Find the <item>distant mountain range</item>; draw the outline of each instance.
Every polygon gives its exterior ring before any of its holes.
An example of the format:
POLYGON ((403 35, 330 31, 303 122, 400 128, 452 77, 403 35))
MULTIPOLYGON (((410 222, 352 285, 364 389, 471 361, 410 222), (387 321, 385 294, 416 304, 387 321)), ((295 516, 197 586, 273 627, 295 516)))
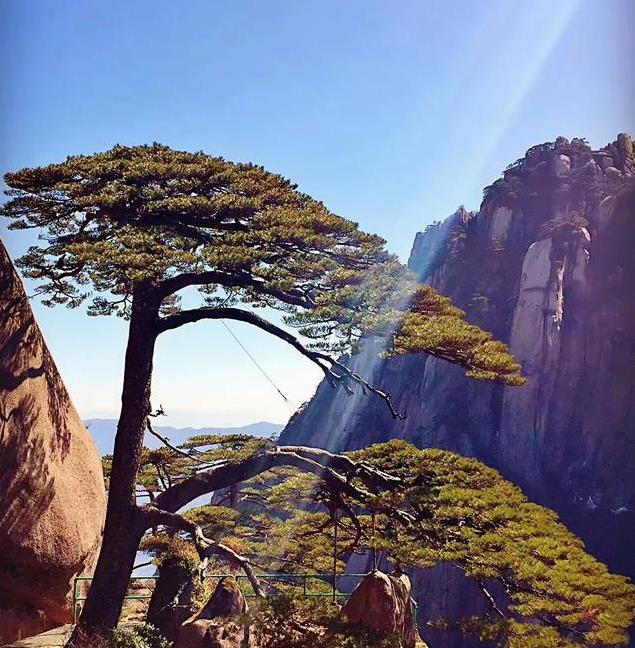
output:
MULTIPOLYGON (((280 433, 284 426, 283 424, 278 424, 262 421, 239 427, 210 427, 198 428, 188 427, 180 428, 169 426, 153 426, 156 431, 169 439, 171 443, 178 445, 194 435, 215 434, 246 434, 266 438, 280 433)), ((112 453, 113 449, 117 423, 115 419, 92 418, 84 421, 99 450, 101 455, 112 453)), ((146 432, 145 445, 152 448, 157 448, 161 446, 161 441, 146 432)))

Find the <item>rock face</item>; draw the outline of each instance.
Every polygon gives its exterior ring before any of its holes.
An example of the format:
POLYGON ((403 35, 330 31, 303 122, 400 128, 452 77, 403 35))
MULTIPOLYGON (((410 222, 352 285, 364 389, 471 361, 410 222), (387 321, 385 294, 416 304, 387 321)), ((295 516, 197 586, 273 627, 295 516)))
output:
MULTIPOLYGON (((478 458, 521 486, 532 499, 556 509, 567 526, 585 540, 588 549, 615 571, 635 575, 635 554, 631 548, 635 530, 635 336, 635 164, 632 139, 623 134, 605 148, 594 152, 582 140, 561 138, 532 148, 485 191, 480 211, 471 214, 462 208, 441 224, 435 224, 416 236, 409 263, 416 273, 467 311, 468 319, 509 343, 529 381, 523 388, 509 388, 467 380, 460 369, 436 359, 416 356, 379 361, 372 349, 365 349, 349 363, 393 395, 399 410, 407 412, 407 421, 394 421, 379 400, 358 393, 349 397, 325 384, 320 385, 313 400, 293 417, 281 438, 281 443, 304 443, 341 451, 401 437, 421 447, 440 447, 478 458)), ((424 573, 414 583, 415 598, 433 591, 442 614, 452 614, 462 593, 424 573)), ((465 646, 464 640, 443 644, 433 639, 434 646, 465 646)))
POLYGON ((342 609, 342 613, 351 623, 358 623, 374 630, 396 634, 401 638, 404 648, 414 648, 417 642, 418 635, 414 625, 410 598, 411 586, 409 579, 405 574, 394 574, 388 575, 380 571, 371 571, 352 592, 342 609))
POLYGON ((212 595, 205 605, 196 615, 196 619, 232 618, 237 616, 246 612, 247 606, 245 598, 236 580, 230 577, 223 577, 219 581, 212 595))
POLYGON ((100 457, 87 430, 73 406, 34 318, 23 288, 4 247, 0 242, 0 441, 0 599, 0 644, 72 621, 72 577, 91 570, 99 547, 106 500, 100 457))

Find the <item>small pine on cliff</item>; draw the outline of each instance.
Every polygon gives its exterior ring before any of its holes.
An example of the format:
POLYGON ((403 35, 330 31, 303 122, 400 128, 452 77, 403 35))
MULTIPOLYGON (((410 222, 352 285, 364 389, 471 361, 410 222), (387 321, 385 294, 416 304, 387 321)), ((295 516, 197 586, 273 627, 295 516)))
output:
MULTIPOLYGON (((332 572, 334 558, 339 573, 353 552, 377 552, 406 569, 451 564, 477 585, 485 605, 482 615, 435 620, 436 627, 452 627, 505 648, 606 646, 626 644, 628 629, 635 615, 635 588, 627 578, 610 573, 607 568, 584 550, 584 544, 561 524, 554 512, 529 501, 518 488, 481 463, 444 450, 421 450, 403 441, 393 441, 344 455, 319 455, 326 463, 323 473, 303 474, 290 467, 274 468, 218 494, 215 505, 197 507, 183 514, 190 524, 200 525, 206 537, 234 552, 234 568, 272 572, 291 573, 332 572), (345 476, 339 472, 350 460, 356 471, 345 476), (371 474, 384 476, 381 482, 365 481, 360 477, 371 474)), ((140 487, 160 499, 162 488, 155 475, 160 472, 162 482, 186 480, 201 462, 229 461, 237 470, 253 456, 264 455, 271 443, 261 439, 198 437, 178 447, 147 452, 140 487)), ((168 530, 149 533, 141 545, 161 562, 176 558, 194 570, 200 560, 195 547, 181 534, 168 530)), ((419 600, 422 617, 433 601, 419 600)), ((282 455, 292 449, 278 446, 282 455)))

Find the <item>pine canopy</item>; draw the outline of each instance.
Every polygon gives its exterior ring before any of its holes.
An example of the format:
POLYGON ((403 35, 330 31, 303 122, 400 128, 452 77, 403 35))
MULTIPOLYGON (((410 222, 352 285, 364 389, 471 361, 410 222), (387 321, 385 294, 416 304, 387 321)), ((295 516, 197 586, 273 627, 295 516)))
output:
POLYGON ((129 316, 136 291, 149 286, 161 293, 162 331, 204 318, 236 316, 266 328, 263 322, 229 309, 240 304, 251 313, 258 307, 271 307, 285 313, 287 324, 298 327, 315 353, 309 357, 323 367, 327 362, 318 352, 340 352, 354 347, 362 336, 382 335, 384 353, 426 352, 464 366, 470 376, 515 385, 523 383, 518 366, 504 344, 492 340, 490 334, 464 321, 464 313, 431 288, 417 284, 413 275, 388 252, 381 237, 361 231, 356 224, 329 211, 322 203, 299 191, 293 182, 253 164, 237 164, 201 152, 189 153, 156 144, 132 147, 117 146, 102 154, 69 156, 65 162, 6 174, 9 199, 0 212, 12 220, 11 229, 40 228, 41 244, 32 247, 18 262, 27 276, 40 281, 38 291, 47 305, 64 304, 74 308, 89 299, 89 314, 129 316), (184 310, 181 305, 182 290, 195 287, 201 295, 201 308, 184 310))
MULTIPOLYGON (((492 469, 475 460, 444 450, 416 448, 405 442, 396 440, 347 454, 351 460, 402 480, 395 488, 382 488, 358 497, 335 489, 318 475, 287 468, 269 470, 236 485, 234 491, 215 493, 214 505, 198 506, 183 515, 203 528, 206 535, 241 552, 264 572, 332 573, 335 548, 339 574, 354 551, 372 551, 407 570, 445 564, 463 573, 482 589, 483 613, 468 617, 432 619, 436 629, 454 628, 505 648, 600 646, 622 645, 628 642, 627 630, 635 615, 635 588, 626 577, 615 575, 584 550, 584 544, 561 523, 553 511, 528 501, 521 491, 492 469), (334 524, 338 525, 338 545, 334 546, 334 524)), ((200 466, 223 460, 239 462, 273 448, 271 442, 239 436, 228 438, 210 436, 194 438, 178 447, 181 451, 194 452, 190 460, 174 450, 146 451, 139 491, 159 498, 168 474, 174 483, 190 478, 200 466)), ((195 549, 185 538, 169 531, 148 535, 141 545, 161 562, 166 556, 180 557, 193 569, 198 561, 195 549)), ((419 601, 422 618, 428 614, 435 601, 419 601)), ((226 566, 217 564, 218 571, 226 571, 226 566)))

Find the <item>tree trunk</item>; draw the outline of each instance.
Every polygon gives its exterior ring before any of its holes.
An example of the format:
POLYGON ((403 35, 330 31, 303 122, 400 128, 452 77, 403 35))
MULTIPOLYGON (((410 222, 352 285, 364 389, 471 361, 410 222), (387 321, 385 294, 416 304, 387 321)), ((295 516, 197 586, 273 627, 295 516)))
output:
POLYGON ((73 634, 71 644, 78 645, 81 637, 104 633, 116 627, 121 611, 139 544, 144 532, 145 525, 140 522, 136 505, 136 481, 139 468, 147 417, 150 411, 150 399, 153 357, 156 335, 155 327, 160 301, 146 289, 136 289, 134 294, 125 362, 121 410, 116 433, 105 524, 102 545, 93 580, 77 627, 73 634))
POLYGON ((195 600, 196 576, 187 563, 177 558, 170 558, 163 561, 159 568, 159 576, 150 600, 146 617, 147 622, 153 625, 170 641, 175 641, 181 626, 197 609, 195 600))

